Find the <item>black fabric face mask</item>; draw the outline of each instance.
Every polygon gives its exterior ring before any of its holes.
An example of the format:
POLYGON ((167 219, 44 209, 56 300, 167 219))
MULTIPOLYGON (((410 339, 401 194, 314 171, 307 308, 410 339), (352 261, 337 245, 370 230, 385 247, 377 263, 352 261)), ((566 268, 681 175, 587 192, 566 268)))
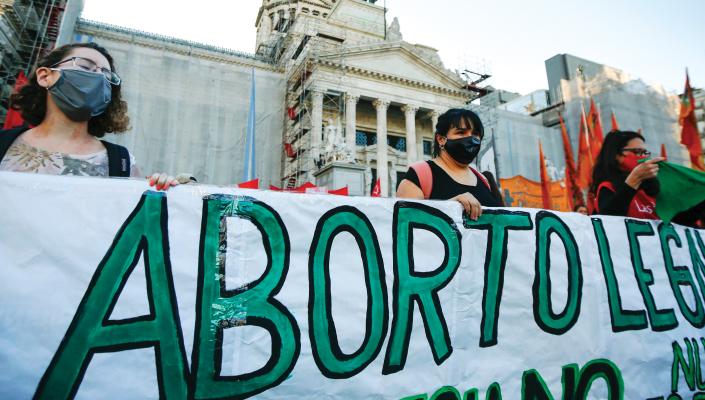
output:
POLYGON ((470 136, 458 139, 448 139, 444 147, 450 156, 457 162, 461 164, 471 164, 479 153, 481 144, 481 139, 475 136, 470 136))

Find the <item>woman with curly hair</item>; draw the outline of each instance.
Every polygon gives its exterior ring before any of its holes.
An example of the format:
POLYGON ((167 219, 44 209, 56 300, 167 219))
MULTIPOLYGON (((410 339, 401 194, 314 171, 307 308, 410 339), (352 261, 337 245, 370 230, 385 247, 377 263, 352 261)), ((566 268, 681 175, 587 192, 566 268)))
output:
MULTIPOLYGON (((30 125, 0 132, 0 171, 28 172, 61 175, 74 175, 108 177, 135 177, 140 175, 134 159, 126 148, 99 139, 107 133, 124 133, 129 127, 129 118, 127 114, 127 103, 121 98, 121 80, 115 69, 113 59, 106 49, 93 43, 74 43, 57 48, 41 59, 30 76, 28 84, 10 97, 10 107, 20 112, 23 119, 30 125)), ((177 184, 176 180, 164 174, 156 174, 150 177, 150 185, 156 185, 158 189, 166 189, 177 184)))

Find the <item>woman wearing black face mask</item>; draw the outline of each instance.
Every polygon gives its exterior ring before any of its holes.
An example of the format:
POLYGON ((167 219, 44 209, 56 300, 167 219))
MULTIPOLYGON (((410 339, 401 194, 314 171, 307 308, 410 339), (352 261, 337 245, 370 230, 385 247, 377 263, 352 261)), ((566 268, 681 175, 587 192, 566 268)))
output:
MULTIPOLYGON (((657 179, 659 168, 658 162, 665 160, 659 157, 648 159, 651 153, 646 149, 644 137, 639 133, 627 131, 612 131, 606 136, 593 170, 593 183, 591 189, 595 199, 595 214, 611 215, 654 220, 660 219, 656 212, 656 198, 660 191, 660 185, 657 179)), ((674 222, 685 225, 693 225, 705 213, 705 201, 689 210, 681 213, 674 218, 674 222)), ((677 193, 669 193, 669 195, 677 196, 677 193)))
POLYGON ((406 198, 444 200, 455 200, 461 203, 471 218, 476 220, 482 213, 482 206, 497 207, 502 206, 502 200, 492 191, 492 182, 468 165, 477 157, 484 132, 481 120, 474 112, 464 109, 451 109, 439 117, 434 144, 434 159, 427 162, 420 162, 413 165, 409 169, 397 192, 397 197, 406 198))
MULTIPOLYGON (((76 43, 57 48, 40 60, 26 85, 10 97, 10 107, 20 112, 23 118, 32 128, 25 126, 0 132, 0 171, 26 172, 65 175, 135 177, 140 175, 132 156, 124 147, 98 140, 107 133, 123 133, 129 128, 126 102, 121 99, 121 79, 115 71, 113 59, 105 49, 93 43, 76 43)), ((158 174, 149 182, 158 189, 166 189, 179 183, 165 174, 158 174)))

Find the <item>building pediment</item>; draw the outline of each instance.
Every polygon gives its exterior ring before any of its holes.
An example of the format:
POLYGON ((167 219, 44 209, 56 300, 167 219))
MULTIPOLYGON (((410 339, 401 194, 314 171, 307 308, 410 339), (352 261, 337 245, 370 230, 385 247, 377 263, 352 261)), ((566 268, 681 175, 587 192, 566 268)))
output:
POLYGON ((332 63, 337 63, 347 68, 351 68, 377 75, 394 77, 401 80, 421 83, 454 91, 465 89, 465 82, 455 74, 445 69, 434 51, 428 48, 415 46, 404 42, 394 43, 383 43, 367 45, 319 55, 321 61, 332 63), (424 52, 431 54, 424 56, 424 52))

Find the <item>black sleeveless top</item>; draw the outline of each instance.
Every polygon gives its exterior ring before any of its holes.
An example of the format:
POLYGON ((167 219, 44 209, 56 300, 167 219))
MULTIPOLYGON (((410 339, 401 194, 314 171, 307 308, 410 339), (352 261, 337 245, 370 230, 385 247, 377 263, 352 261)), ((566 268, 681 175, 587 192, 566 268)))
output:
MULTIPOLYGON (((432 189, 429 199, 434 200, 446 200, 451 199, 463 193, 470 193, 479 201, 482 206, 491 207, 502 207, 501 202, 482 181, 478 176, 476 186, 465 185, 457 182, 433 161, 427 161, 431 169, 433 182, 432 189)), ((418 176, 413 168, 409 168, 404 179, 408 180, 421 189, 420 182, 418 176)))

